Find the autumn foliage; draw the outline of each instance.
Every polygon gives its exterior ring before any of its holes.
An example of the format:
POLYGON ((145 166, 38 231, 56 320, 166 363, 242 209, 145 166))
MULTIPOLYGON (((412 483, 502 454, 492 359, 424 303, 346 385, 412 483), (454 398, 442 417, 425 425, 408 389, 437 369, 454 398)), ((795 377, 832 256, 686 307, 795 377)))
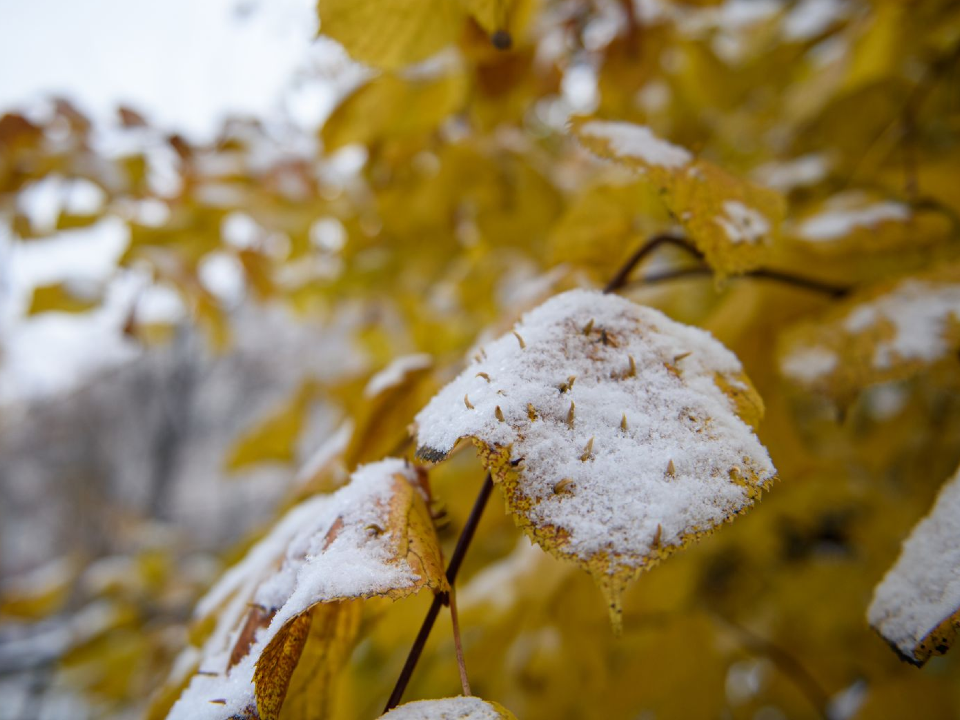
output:
MULTIPOLYGON (((333 382, 312 378, 237 439, 224 464, 225 477, 261 463, 301 464, 270 527, 252 528, 213 587, 185 589, 190 618, 153 618, 142 595, 129 602, 134 626, 144 629, 133 656, 159 658, 138 678, 110 684, 110 626, 63 659, 85 669, 76 682, 114 712, 150 694, 149 718, 379 718, 392 695, 416 701, 386 713, 388 718, 820 718, 955 717, 960 713, 957 654, 944 656, 960 626, 960 183, 960 8, 950 1, 650 2, 512 0, 319 0, 319 29, 369 70, 318 130, 315 152, 286 152, 258 123, 229 122, 218 142, 201 146, 157 130, 128 111, 116 131, 150 138, 154 148, 110 157, 98 152, 90 123, 62 101, 42 121, 11 114, 0 119, 0 209, 21 243, 118 219, 130 234, 120 264, 176 291, 216 352, 229 354, 235 316, 202 279, 210 256, 225 256, 241 269, 249 298, 329 326, 346 326, 367 365, 333 382), (32 183, 53 176, 96 184, 105 199, 93 213, 61 207, 53 228, 37 228, 16 202, 32 183), (297 457, 297 439, 312 407, 333 407, 341 426, 312 458, 297 457), (411 646, 423 654, 403 673, 411 646)), ((103 300, 98 290, 58 283, 36 289, 29 312, 87 312, 103 300)), ((147 348, 168 342, 174 327, 144 320, 134 301, 123 330, 147 348)), ((19 616, 34 598, 4 594, 4 612, 19 616)), ((172 572, 158 593, 180 586, 172 572)))

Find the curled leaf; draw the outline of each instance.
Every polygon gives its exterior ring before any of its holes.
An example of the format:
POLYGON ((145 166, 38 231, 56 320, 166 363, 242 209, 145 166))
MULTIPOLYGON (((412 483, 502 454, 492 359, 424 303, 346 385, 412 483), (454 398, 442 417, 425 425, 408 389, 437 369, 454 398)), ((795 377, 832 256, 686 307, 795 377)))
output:
POLYGON ((574 130, 583 145, 599 156, 617 161, 642 173, 659 190, 666 208, 683 226, 690 239, 704 255, 705 259, 720 276, 739 273, 758 267, 765 261, 785 212, 785 204, 780 194, 731 175, 713 164, 696 158, 686 149, 658 138, 646 127, 624 122, 589 120, 574 122, 574 130))
POLYGON ((323 705, 329 700, 329 684, 355 639, 359 620, 357 599, 380 596, 398 600, 427 586, 436 591, 448 590, 440 551, 428 509, 429 496, 424 472, 396 458, 360 467, 347 485, 331 495, 311 498, 295 507, 198 604, 198 617, 218 617, 204 646, 200 669, 171 712, 169 718, 227 718, 255 704, 261 720, 276 719, 291 687, 310 688, 311 702, 323 705), (295 673, 302 657, 309 658, 313 670, 299 679, 295 673), (224 700, 213 711, 208 707, 212 700, 224 700))
POLYGON ((856 295, 832 308, 822 319, 803 323, 789 330, 781 340, 779 352, 780 370, 787 378, 808 389, 845 402, 868 385, 907 378, 923 369, 953 356, 960 348, 960 265, 950 264, 927 273, 880 285, 856 295))
POLYGON ((942 488, 929 514, 917 524, 903 544, 900 556, 877 587, 867 615, 870 624, 902 658, 918 666, 924 664, 931 655, 940 655, 948 650, 960 629, 960 469, 942 488))
POLYGON ((646 569, 746 509, 772 481, 775 473, 767 453, 740 414, 756 420, 763 407, 734 356, 705 331, 676 323, 658 312, 618 297, 580 290, 558 295, 525 316, 515 329, 526 339, 522 349, 511 332, 484 347, 482 356, 446 387, 417 416, 419 455, 441 460, 461 438, 473 438, 478 445, 483 462, 501 484, 509 510, 530 537, 542 547, 589 570, 608 597, 615 627, 619 622, 619 598, 625 584, 646 569), (475 410, 465 411, 461 400, 468 392, 475 410), (576 375, 576 383, 563 392, 565 380, 576 375), (490 376, 490 383, 478 376, 478 370, 490 376))
POLYGON ((459 696, 459 697, 434 700, 424 700, 407 703, 394 709, 382 716, 391 720, 517 720, 514 715, 497 703, 474 697, 459 696))

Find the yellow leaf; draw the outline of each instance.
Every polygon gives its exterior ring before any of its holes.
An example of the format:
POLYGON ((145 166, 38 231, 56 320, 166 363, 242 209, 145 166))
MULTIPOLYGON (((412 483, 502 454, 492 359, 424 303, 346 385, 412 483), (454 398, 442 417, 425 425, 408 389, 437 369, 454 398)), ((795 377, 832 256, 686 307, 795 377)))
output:
POLYGON ((798 385, 847 404, 863 388, 878 383, 908 378, 929 367, 944 362, 953 362, 960 345, 960 264, 945 264, 931 271, 885 283, 869 288, 834 306, 819 319, 801 323, 785 332, 779 343, 779 366, 783 375, 798 385))
POLYGON ((355 60, 384 69, 396 69, 425 59, 454 42, 463 22, 463 10, 455 0, 318 0, 321 33, 341 43, 355 60))
POLYGON ((309 634, 313 612, 307 611, 293 619, 282 627, 263 650, 257 663, 253 678, 256 688, 257 707, 261 720, 278 720, 281 706, 284 702, 291 677, 298 663, 309 634))
POLYGON ((289 463, 295 460, 297 455, 297 445, 310 402, 315 392, 314 382, 308 380, 302 383, 288 400, 257 425, 241 435, 231 449, 226 462, 227 470, 237 471, 254 464, 269 461, 289 463))
POLYGON ((84 297, 73 291, 68 283, 56 283, 35 287, 27 313, 32 315, 49 312, 81 313, 90 310, 98 304, 98 297, 84 297))
POLYGON ((433 131, 446 118, 460 109, 466 97, 467 85, 465 75, 460 71, 451 71, 435 76, 405 78, 394 74, 384 74, 363 85, 345 99, 324 124, 321 134, 325 150, 331 152, 351 143, 371 145, 386 139, 407 138, 433 131))
POLYGON ((665 206, 684 228, 689 238, 720 277, 754 269, 765 261, 785 212, 785 203, 779 193, 735 177, 711 163, 695 159, 688 150, 658 138, 646 127, 629 123, 578 119, 572 126, 581 143, 597 155, 617 161, 643 174, 660 192, 665 206))
POLYGON ((361 605, 349 601, 365 598, 401 599, 426 587, 440 593, 449 590, 440 550, 428 506, 430 495, 425 471, 393 458, 358 468, 347 485, 331 495, 315 496, 295 506, 198 604, 197 619, 218 616, 203 649, 202 671, 195 675, 170 714, 171 720, 191 718, 197 707, 215 700, 224 706, 224 716, 245 711, 255 703, 263 720, 284 717, 283 704, 292 687, 297 717, 323 717, 334 690, 332 684, 355 640, 361 605), (296 673, 301 658, 307 658, 308 669, 296 673))
POLYGON ((290 680, 285 701, 280 714, 280 720, 323 720, 330 717, 335 679, 348 661, 359 630, 363 603, 356 601, 317 604, 311 611, 310 632, 297 665, 290 680))
POLYGON ((525 316, 512 332, 482 347, 478 359, 437 395, 416 418, 419 456, 432 460, 443 459, 462 438, 472 438, 480 449, 481 461, 500 483, 513 518, 540 547, 587 568, 606 595, 615 629, 620 625, 620 596, 625 585, 645 570, 749 508, 774 479, 775 471, 765 450, 744 420, 756 423, 764 407, 732 354, 705 331, 678 324, 660 313, 615 296, 585 291, 573 291, 556 296, 525 316))

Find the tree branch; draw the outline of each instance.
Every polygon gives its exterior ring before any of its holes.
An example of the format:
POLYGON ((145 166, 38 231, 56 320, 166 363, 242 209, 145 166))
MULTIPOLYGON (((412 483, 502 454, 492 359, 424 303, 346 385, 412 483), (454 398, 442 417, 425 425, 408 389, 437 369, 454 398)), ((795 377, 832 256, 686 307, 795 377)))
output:
MULTIPOLYGON (((442 605, 448 604, 447 593, 437 593, 434 598, 417 636, 409 652, 407 659, 384 711, 388 712, 398 705, 420 657, 442 605)), ((488 472, 470 514, 459 537, 446 572, 448 583, 453 586, 462 563, 473 537, 493 488, 492 476, 488 472)))
MULTIPOLYGON (((703 260, 703 254, 685 238, 669 234, 661 234, 653 237, 632 254, 605 287, 603 293, 608 294, 625 288, 659 283, 689 277, 713 275, 712 269, 705 265, 670 270, 650 275, 633 281, 628 280, 630 275, 640 262, 660 246, 669 244, 683 249, 698 259, 703 260)), ((838 299, 849 294, 851 288, 791 274, 785 271, 760 268, 735 277, 741 277, 770 280, 799 288, 822 293, 838 299)))
POLYGON ((697 258, 702 259, 702 254, 688 241, 684 237, 668 234, 661 234, 653 237, 632 254, 625 263, 604 288, 603 293, 608 294, 614 292, 624 287, 629 280, 629 276, 641 261, 659 247, 668 244, 682 248, 697 258))

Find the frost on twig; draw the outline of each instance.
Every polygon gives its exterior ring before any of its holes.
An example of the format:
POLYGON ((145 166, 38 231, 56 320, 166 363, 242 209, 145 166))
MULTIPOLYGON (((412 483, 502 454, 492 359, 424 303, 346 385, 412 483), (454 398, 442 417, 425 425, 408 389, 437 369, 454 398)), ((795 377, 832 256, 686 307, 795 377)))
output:
POLYGON ((920 666, 931 656, 946 653, 960 628, 960 469, 941 489, 930 513, 917 524, 903 544, 899 558, 877 587, 867 615, 870 624, 905 660, 920 666))
POLYGON ((500 483, 513 516, 535 542, 560 557, 572 559, 593 574, 608 598, 615 627, 619 626, 620 595, 624 584, 647 568, 746 509, 774 479, 775 469, 749 424, 759 421, 763 406, 734 355, 703 330, 682 325, 653 310, 615 296, 580 290, 558 295, 525 316, 515 329, 526 341, 521 348, 512 332, 485 346, 481 356, 435 397, 416 418, 419 455, 432 459, 444 458, 461 438, 474 438, 486 465, 500 483), (463 395, 468 393, 473 409, 464 408, 463 395))
POLYGON ((800 324, 783 334, 779 348, 780 368, 784 376, 806 389, 846 402, 867 385, 905 379, 928 367, 945 360, 951 360, 960 347, 960 265, 950 264, 921 275, 905 278, 870 289, 836 305, 821 319, 800 324))
POLYGON ((382 596, 398 600, 427 586, 436 591, 448 591, 441 555, 427 506, 429 498, 424 471, 397 459, 388 459, 357 469, 346 486, 331 495, 314 497, 293 508, 197 605, 198 625, 213 627, 203 646, 199 669, 169 714, 170 719, 221 720, 232 717, 276 718, 284 701, 301 702, 307 694, 311 703, 325 704, 330 680, 345 659, 358 631, 360 608, 357 599, 382 596), (294 673, 300 663, 310 666, 306 672, 294 673))
POLYGON ((483 700, 478 697, 460 697, 431 700, 424 700, 407 703, 396 708, 381 717, 391 720, 516 720, 514 715, 497 703, 483 700))

